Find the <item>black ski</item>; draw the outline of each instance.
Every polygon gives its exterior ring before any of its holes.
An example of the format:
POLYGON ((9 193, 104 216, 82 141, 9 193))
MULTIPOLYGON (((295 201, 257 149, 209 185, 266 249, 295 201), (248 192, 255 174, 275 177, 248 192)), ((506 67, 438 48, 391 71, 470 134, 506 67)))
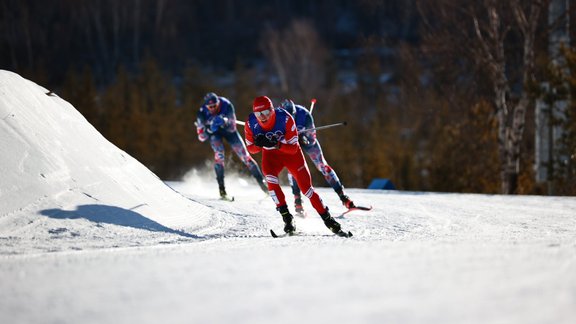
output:
MULTIPOLYGON (((303 234, 299 232, 292 232, 281 234, 276 234, 271 228, 270 233, 273 238, 280 238, 290 236, 299 236, 303 234)), ((348 238, 353 236, 353 235, 350 231, 346 232, 345 232, 341 230, 340 232, 334 234, 340 237, 344 237, 348 238)))
POLYGON ((272 229, 270 229, 270 233, 272 237, 277 238, 279 238, 289 236, 296 236, 300 233, 296 232, 290 232, 282 234, 279 235, 275 233, 272 229))
POLYGON ((280 237, 271 229, 270 228, 270 233, 272 237, 276 238, 280 237))
POLYGON ((355 206, 349 209, 350 211, 357 210, 362 210, 367 211, 372 210, 373 207, 371 206, 367 207, 363 206, 355 206))
POLYGON ((335 233, 337 236, 344 237, 348 238, 353 236, 352 232, 349 231, 347 232, 341 230, 337 233, 335 233))

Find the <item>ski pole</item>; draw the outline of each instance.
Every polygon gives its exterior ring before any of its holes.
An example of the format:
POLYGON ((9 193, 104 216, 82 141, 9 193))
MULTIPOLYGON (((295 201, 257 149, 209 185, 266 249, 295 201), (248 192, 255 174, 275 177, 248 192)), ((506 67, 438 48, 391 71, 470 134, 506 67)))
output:
MULTIPOLYGON (((341 122, 339 123, 331 124, 317 127, 308 129, 303 129, 305 130, 300 131, 300 133, 305 132, 324 129, 333 127, 338 126, 346 126, 347 124, 347 122, 341 122)), ((245 125, 245 122, 238 120, 236 120, 236 124, 241 125, 245 125)))
MULTIPOLYGON (((314 106, 317 100, 314 97, 311 101, 310 110, 309 108, 310 113, 312 113, 314 106)), ((245 122, 244 121, 236 120, 236 124, 243 126, 245 125, 245 122)), ((344 121, 344 125, 346 124, 344 121)))
POLYGON ((329 128, 337 126, 346 126, 347 124, 347 122, 346 121, 342 122, 333 124, 326 125, 312 128, 306 129, 299 131, 299 133, 301 133, 313 131, 329 128))
POLYGON ((314 97, 311 101, 310 110, 309 108, 310 114, 312 114, 316 101, 316 100, 314 97))

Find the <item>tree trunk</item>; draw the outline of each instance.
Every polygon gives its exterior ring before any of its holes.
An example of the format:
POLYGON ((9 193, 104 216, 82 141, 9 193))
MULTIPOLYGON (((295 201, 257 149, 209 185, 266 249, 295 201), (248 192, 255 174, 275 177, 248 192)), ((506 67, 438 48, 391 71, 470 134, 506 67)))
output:
POLYGON ((527 18, 518 0, 511 0, 510 5, 515 17, 516 23, 520 30, 523 37, 523 68, 522 83, 524 87, 520 95, 520 99, 514 106, 510 106, 509 98, 510 92, 510 82, 506 75, 506 59, 504 49, 504 42, 506 33, 510 26, 503 26, 495 1, 487 0, 485 5, 488 16, 488 24, 483 30, 478 19, 474 17, 476 35, 481 45, 480 57, 487 63, 494 86, 496 112, 498 123, 498 132, 501 184, 501 194, 514 194, 518 192, 518 181, 520 170, 520 151, 526 120, 526 111, 531 102, 527 90, 528 85, 534 80, 534 47, 535 33, 542 4, 542 0, 533 0, 530 6, 530 16, 527 18))

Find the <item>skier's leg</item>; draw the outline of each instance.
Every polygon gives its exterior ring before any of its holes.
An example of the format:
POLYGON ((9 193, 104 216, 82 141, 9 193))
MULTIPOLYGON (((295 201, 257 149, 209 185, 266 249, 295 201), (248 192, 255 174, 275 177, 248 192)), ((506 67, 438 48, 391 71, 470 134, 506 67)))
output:
POLYGON ((297 182, 294 178, 291 173, 288 172, 288 179, 291 186, 292 192, 294 196, 295 208, 296 213, 298 213, 303 214, 304 210, 302 205, 301 192, 298 186, 297 182))
POLYGON ((296 180, 298 186, 302 191, 307 198, 309 198, 312 205, 316 211, 320 214, 325 213, 327 209, 321 199, 312 186, 311 176, 307 165, 302 154, 296 154, 293 158, 288 161, 286 161, 288 170, 296 180))
POLYGON ((218 183, 220 195, 223 198, 225 198, 227 194, 226 193, 224 179, 224 174, 225 150, 223 142, 220 136, 212 136, 210 139, 210 143, 212 148, 214 152, 214 169, 216 174, 216 178, 218 183))
POLYGON ((339 179, 336 173, 330 166, 325 159, 320 145, 318 141, 314 145, 304 150, 313 162, 315 166, 322 174, 327 182, 333 189, 338 195, 344 206, 348 208, 354 207, 354 203, 344 192, 344 188, 339 179))
POLYGON ((297 158, 292 159, 287 166, 289 171, 295 178, 304 195, 310 199, 312 205, 319 214, 327 227, 334 233, 338 233, 342 230, 340 224, 330 215, 328 207, 326 207, 321 199, 312 186, 310 172, 302 154, 297 158))
POLYGON ((305 149, 305 153, 309 156, 312 161, 317 169, 321 172, 328 184, 336 191, 341 190, 342 186, 340 181, 335 171, 330 167, 325 159, 320 145, 318 140, 314 145, 305 149))
POLYGON ((284 167, 283 163, 280 159, 276 159, 273 154, 266 154, 269 152, 263 151, 262 154, 262 169, 269 193, 275 204, 276 204, 277 208, 283 205, 286 205, 285 196, 279 184, 278 176, 280 172, 284 167))
POLYGON ((260 187, 264 192, 268 193, 268 189, 264 181, 262 173, 257 163, 250 155, 247 150, 245 145, 237 131, 227 137, 228 140, 232 148, 235 153, 249 170, 252 175, 260 187))
POLYGON ((280 172, 284 167, 283 160, 277 159, 271 154, 270 155, 263 151, 262 168, 267 184, 270 196, 276 205, 276 209, 278 210, 282 217, 285 225, 283 230, 287 233, 293 233, 296 229, 292 216, 289 211, 286 203, 284 194, 279 184, 278 176, 280 172))

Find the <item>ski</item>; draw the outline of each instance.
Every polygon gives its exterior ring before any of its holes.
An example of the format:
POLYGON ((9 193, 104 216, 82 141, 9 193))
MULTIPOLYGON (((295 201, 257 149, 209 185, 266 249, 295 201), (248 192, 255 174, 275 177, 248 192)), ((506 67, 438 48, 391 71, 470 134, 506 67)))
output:
POLYGON ((220 200, 225 201, 232 202, 234 201, 234 197, 222 196, 221 195, 220 200))
POLYGON ((363 206, 355 206, 348 209, 348 210, 341 214, 342 217, 344 215, 351 212, 360 210, 363 211, 368 211, 372 210, 373 207, 371 206, 367 207, 363 206))
POLYGON ((334 234, 341 237, 345 237, 348 238, 353 236, 352 232, 348 231, 349 232, 342 231, 344 230, 341 230, 337 233, 334 234))
POLYGON ((297 232, 291 232, 280 234, 279 235, 275 233, 272 229, 270 229, 270 233, 272 237, 277 238, 279 238, 289 236, 296 236, 300 234, 297 232))
MULTIPOLYGON (((273 238, 281 238, 289 236, 299 236, 304 234, 300 232, 293 232, 280 234, 276 234, 272 229, 270 229, 270 233, 273 238)), ((340 237, 344 237, 348 238, 353 236, 353 235, 350 231, 346 232, 341 230, 337 233, 335 233, 335 235, 340 237)))
POLYGON ((355 206, 349 209, 352 210, 361 210, 368 211, 372 209, 374 207, 370 206, 368 207, 362 206, 355 206))

